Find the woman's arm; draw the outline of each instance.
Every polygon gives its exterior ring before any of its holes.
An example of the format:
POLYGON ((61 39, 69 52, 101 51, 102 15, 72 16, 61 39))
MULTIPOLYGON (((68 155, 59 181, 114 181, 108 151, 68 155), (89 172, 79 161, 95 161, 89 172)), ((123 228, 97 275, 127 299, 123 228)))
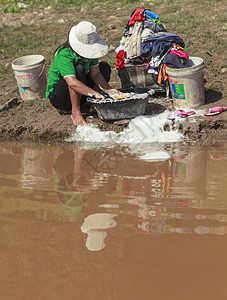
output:
POLYGON ((82 95, 94 97, 97 99, 104 99, 104 95, 103 97, 101 94, 94 90, 90 88, 83 83, 74 76, 68 76, 64 78, 69 88, 74 90, 77 93, 82 95))
POLYGON ((80 110, 80 105, 81 97, 82 95, 95 97, 97 99, 104 99, 104 96, 92 89, 87 86, 80 81, 74 76, 68 76, 64 78, 67 83, 69 92, 72 106, 72 110, 71 117, 73 121, 73 123, 77 126, 86 124, 86 122, 83 117, 80 110))
POLYGON ((114 89, 108 84, 103 76, 100 71, 99 66, 93 66, 95 67, 91 67, 89 71, 90 73, 91 78, 98 88, 108 93, 110 96, 114 94, 122 94, 121 92, 115 89, 114 89))
POLYGON ((93 66, 95 67, 91 67, 89 71, 91 78, 96 85, 101 89, 105 90, 109 90, 112 89, 110 85, 108 84, 103 76, 100 71, 99 66, 93 66))

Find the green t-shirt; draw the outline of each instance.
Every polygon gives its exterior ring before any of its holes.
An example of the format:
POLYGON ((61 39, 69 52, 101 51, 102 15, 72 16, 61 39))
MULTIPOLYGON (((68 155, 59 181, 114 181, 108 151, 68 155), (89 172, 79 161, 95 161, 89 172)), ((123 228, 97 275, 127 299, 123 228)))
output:
POLYGON ((98 59, 87 59, 80 56, 74 52, 71 48, 67 48, 63 46, 62 47, 58 49, 53 60, 52 64, 50 68, 47 86, 46 91, 46 98, 49 98, 50 93, 52 92, 55 86, 62 77, 64 78, 68 76, 76 76, 76 72, 74 66, 75 64, 79 63, 83 65, 85 69, 86 75, 89 71, 90 67, 99 65, 98 64, 98 59))

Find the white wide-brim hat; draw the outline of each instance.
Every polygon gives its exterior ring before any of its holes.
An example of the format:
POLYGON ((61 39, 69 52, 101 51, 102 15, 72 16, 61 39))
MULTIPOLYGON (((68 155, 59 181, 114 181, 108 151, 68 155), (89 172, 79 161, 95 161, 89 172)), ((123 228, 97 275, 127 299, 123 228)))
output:
POLYGON ((69 33, 69 43, 71 47, 76 53, 85 58, 91 58, 89 59, 99 58, 105 56, 109 51, 108 45, 106 43, 102 38, 98 35, 96 27, 91 23, 86 21, 82 21, 77 25, 72 27, 69 33))

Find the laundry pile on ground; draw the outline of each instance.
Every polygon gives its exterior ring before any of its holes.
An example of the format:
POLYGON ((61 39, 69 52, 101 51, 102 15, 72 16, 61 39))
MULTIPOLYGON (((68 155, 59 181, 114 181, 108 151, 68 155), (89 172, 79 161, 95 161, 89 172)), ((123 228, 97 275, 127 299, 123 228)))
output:
POLYGON ((149 73, 159 74, 159 84, 165 77, 165 67, 167 66, 171 68, 185 68, 193 65, 189 58, 189 54, 184 51, 184 42, 180 36, 172 33, 168 33, 165 26, 161 22, 158 15, 145 7, 140 7, 133 11, 124 30, 120 45, 116 50, 117 54, 116 57, 117 59, 116 68, 120 70, 125 68, 125 64, 146 64, 149 73))

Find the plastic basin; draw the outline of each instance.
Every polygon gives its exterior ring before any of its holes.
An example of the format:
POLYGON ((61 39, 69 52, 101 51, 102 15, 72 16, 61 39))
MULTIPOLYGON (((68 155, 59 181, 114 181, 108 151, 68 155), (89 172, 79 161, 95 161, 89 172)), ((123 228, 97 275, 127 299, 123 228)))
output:
POLYGON ((97 100, 91 97, 87 97, 87 102, 93 103, 98 115, 101 120, 111 121, 116 120, 126 119, 130 119, 134 118, 139 115, 143 115, 145 112, 149 97, 154 94, 154 90, 146 88, 130 88, 126 89, 118 89, 123 92, 127 92, 131 93, 131 97, 121 99, 117 99, 107 98, 103 100, 97 100))

